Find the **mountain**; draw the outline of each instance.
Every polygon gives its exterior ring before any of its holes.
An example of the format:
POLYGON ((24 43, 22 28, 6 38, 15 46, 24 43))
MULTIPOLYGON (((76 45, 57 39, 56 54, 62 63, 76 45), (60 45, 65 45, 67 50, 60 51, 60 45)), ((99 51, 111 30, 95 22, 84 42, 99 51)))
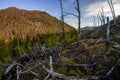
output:
MULTIPOLYGON (((8 7, 10 8, 0 10, 0 39, 11 40, 13 40, 15 38, 25 38, 27 36, 31 37, 35 37, 39 34, 46 34, 57 33, 61 33, 62 31, 61 25, 61 21, 45 12, 40 11, 36 10, 29 10, 31 11, 15 8, 17 7, 8 7)), ((76 30, 73 27, 65 23, 65 32, 68 32, 72 30, 76 30)))
POLYGON ((91 27, 88 26, 81 28, 82 35, 83 34, 89 33, 88 32, 93 30, 95 27, 91 27))

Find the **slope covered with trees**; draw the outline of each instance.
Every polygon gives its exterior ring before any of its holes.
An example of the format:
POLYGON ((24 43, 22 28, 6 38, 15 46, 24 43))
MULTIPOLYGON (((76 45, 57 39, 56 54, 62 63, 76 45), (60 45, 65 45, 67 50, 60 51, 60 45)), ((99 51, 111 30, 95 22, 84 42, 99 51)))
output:
MULTIPOLYGON (((27 36, 31 37, 35 37, 39 34, 46 34, 57 33, 61 33, 62 31, 61 25, 61 21, 45 12, 37 11, 38 10, 29 11, 20 9, 13 7, 9 7, 9 8, 1 10, 0 11, 0 39, 10 40, 14 40, 13 39, 18 37, 19 35, 19 38, 25 38, 27 36)), ((68 31, 76 30, 74 28, 67 24, 65 24, 65 32, 70 32, 68 31)))
MULTIPOLYGON (((34 43, 44 44, 46 47, 50 47, 53 46, 58 45, 63 42, 63 38, 61 33, 62 33, 61 21, 45 12, 38 11, 36 10, 30 11, 19 9, 15 7, 9 7, 9 8, 1 10, 0 11, 0 56, 0 65, 4 65, 4 63, 6 63, 21 55, 17 52, 19 51, 18 45, 19 43, 19 47, 26 51, 27 51, 28 47, 33 46, 34 43)), ((77 36, 77 32, 76 29, 65 23, 64 24, 65 34, 65 38, 66 42, 70 42, 74 40, 77 36)), ((1 73, 1 69, 0 71, 1 73)))

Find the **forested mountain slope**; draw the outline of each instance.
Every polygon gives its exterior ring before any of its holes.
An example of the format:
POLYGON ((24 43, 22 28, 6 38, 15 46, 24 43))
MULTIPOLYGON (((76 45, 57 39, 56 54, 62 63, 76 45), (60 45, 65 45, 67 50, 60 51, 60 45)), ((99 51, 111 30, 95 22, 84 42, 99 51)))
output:
MULTIPOLYGON (((10 8, 0 10, 0 39, 11 40, 12 40, 17 37, 20 38, 25 38, 27 36, 31 37, 35 37, 39 34, 45 34, 56 33, 60 33, 62 32, 61 21, 45 12, 35 10, 31 10, 31 11, 19 9, 15 7, 8 7, 10 8)), ((68 32, 72 30, 76 30, 74 28, 67 24, 65 24, 65 32, 68 32)))

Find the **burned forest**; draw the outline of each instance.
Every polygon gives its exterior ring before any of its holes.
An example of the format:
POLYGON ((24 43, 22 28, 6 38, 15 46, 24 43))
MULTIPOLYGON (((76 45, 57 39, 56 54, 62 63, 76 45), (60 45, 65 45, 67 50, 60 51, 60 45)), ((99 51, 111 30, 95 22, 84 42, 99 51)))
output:
POLYGON ((0 80, 120 80, 120 22, 120 0, 90 0, 92 1, 84 0, 56 0, 53 3, 53 0, 49 0, 48 2, 40 0, 36 0, 36 2, 25 0, 27 1, 22 1, 18 0, 18 2, 11 0, 11 2, 8 0, 4 1, 1 1, 0 14, 0 80), (6 7, 3 6, 10 6, 6 7))

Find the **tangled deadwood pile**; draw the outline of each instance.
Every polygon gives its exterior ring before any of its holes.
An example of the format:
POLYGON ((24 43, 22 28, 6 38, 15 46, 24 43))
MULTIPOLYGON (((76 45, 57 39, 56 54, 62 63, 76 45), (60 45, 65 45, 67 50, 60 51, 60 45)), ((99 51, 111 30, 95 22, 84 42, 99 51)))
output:
MULTIPOLYGON (((44 75, 44 80, 48 80, 52 78, 53 79, 57 79, 70 80, 77 79, 82 80, 86 80, 93 79, 91 80, 102 79, 109 79, 114 70, 118 65, 118 64, 120 61, 119 59, 116 64, 107 72, 105 76, 95 75, 86 76, 82 76, 74 75, 76 76, 71 76, 56 72, 54 69, 54 66, 58 66, 65 65, 68 67, 87 67, 91 69, 91 71, 93 71, 95 66, 96 66, 96 62, 95 62, 92 64, 85 63, 83 64, 77 64, 63 63, 59 62, 61 61, 61 57, 59 53, 59 49, 58 47, 54 47, 46 49, 46 48, 41 45, 37 44, 34 45, 34 46, 30 48, 29 46, 30 51, 31 50, 35 53, 31 55, 27 53, 21 49, 20 48, 19 46, 19 52, 21 56, 16 60, 12 61, 5 70, 2 76, 1 75, 1 80, 25 80, 21 77, 26 74, 30 74, 30 76, 28 77, 32 77, 32 78, 28 80, 39 79, 40 75, 39 73, 43 73, 38 71, 39 72, 33 71, 36 69, 41 69, 47 73, 45 74, 44 75), (46 66, 45 61, 49 63, 49 65, 47 65, 46 66)), ((97 45, 101 40, 101 39, 96 42, 97 45)))

